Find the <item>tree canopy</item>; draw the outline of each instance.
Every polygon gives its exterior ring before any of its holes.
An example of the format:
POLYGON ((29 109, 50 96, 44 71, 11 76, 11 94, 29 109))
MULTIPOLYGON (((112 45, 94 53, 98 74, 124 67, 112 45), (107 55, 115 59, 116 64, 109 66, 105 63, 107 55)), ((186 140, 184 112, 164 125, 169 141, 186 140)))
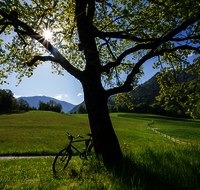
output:
POLYGON ((101 154, 106 159, 121 157, 120 148, 110 120, 107 105, 107 98, 114 94, 118 94, 118 98, 130 98, 129 92, 137 86, 138 79, 142 74, 142 65, 152 58, 157 58, 153 67, 161 67, 163 74, 161 80, 170 70, 172 74, 167 76, 175 85, 176 83, 173 76, 176 76, 176 70, 181 70, 187 66, 191 72, 199 72, 200 32, 200 1, 196 0, 108 0, 52 0, 48 1, 40 0, 30 0, 30 2, 15 0, 5 0, 0 2, 0 34, 13 36, 12 41, 5 44, 2 39, 0 40, 1 48, 0 50, 1 60, 0 78, 2 82, 6 80, 7 76, 13 72, 18 72, 19 83, 24 76, 30 77, 37 65, 47 61, 51 61, 53 71, 59 74, 63 74, 65 70, 82 82, 84 93, 85 103, 87 108, 91 129, 93 134, 95 150, 97 154, 101 154), (195 67, 190 67, 190 63, 187 61, 188 55, 196 55, 195 63, 195 67), (121 77, 122 73, 126 76, 123 81, 121 77))
MULTIPOLYGON (((6 35, 13 34, 12 42, 3 45, 3 39, 1 39, 1 81, 14 71, 18 73, 19 81, 25 75, 30 77, 37 65, 45 61, 51 61, 53 72, 57 72, 61 74, 63 69, 65 69, 77 78, 80 78, 80 71, 84 70, 86 66, 85 54, 83 50, 89 47, 83 47, 84 43, 80 43, 79 37, 89 34, 89 28, 85 31, 79 31, 76 20, 86 16, 89 23, 91 21, 91 31, 94 36, 99 59, 99 68, 101 76, 107 87, 117 87, 109 90, 109 94, 132 90, 132 87, 127 88, 134 83, 139 70, 144 62, 153 57, 158 57, 157 67, 164 63, 169 63, 170 67, 167 68, 177 67, 182 68, 188 65, 187 58, 189 54, 199 54, 199 1, 189 0, 181 2, 179 1, 166 1, 162 0, 156 1, 141 1, 137 0, 131 1, 118 0, 108 1, 84 1, 87 7, 83 11, 76 14, 78 1, 73 0, 63 1, 56 0, 46 1, 32 0, 30 4, 25 1, 1 1, 0 21, 1 29, 0 33, 6 35), (46 40, 43 33, 48 30, 52 33, 52 38, 46 40), (128 75, 126 82, 120 80, 120 75, 122 71, 128 75), (129 55, 129 59, 125 59, 129 55)), ((199 62, 197 57, 196 62, 199 62)))

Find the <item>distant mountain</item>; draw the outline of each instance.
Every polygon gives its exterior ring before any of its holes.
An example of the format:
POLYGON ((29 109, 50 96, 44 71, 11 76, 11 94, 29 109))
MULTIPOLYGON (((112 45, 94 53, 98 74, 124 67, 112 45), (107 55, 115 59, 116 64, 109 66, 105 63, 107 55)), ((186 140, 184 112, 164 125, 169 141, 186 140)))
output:
MULTIPOLYGON (((133 103, 136 107, 139 103, 146 103, 149 105, 153 105, 151 104, 156 103, 156 101, 155 97, 160 95, 159 90, 160 92, 160 86, 157 81, 157 77, 156 77, 159 73, 158 71, 154 76, 144 83, 139 86, 135 91, 133 91, 131 96, 132 96, 133 103)), ((185 72, 181 73, 183 74, 178 74, 177 80, 178 80, 180 84, 187 81, 189 82, 193 80, 198 77, 198 73, 194 74, 189 73, 185 72)))
POLYGON ((70 113, 77 113, 78 111, 78 107, 83 104, 85 105, 85 101, 83 101, 83 102, 75 106, 73 106, 75 107, 68 112, 70 113))
POLYGON ((39 106, 39 101, 41 101, 45 103, 50 102, 48 101, 53 100, 57 103, 61 104, 63 108, 62 111, 66 113, 68 112, 76 106, 72 104, 67 102, 58 100, 54 98, 45 96, 33 96, 31 97, 20 97, 16 99, 19 99, 17 100, 22 99, 28 102, 30 106, 30 107, 34 107, 38 108, 39 106))

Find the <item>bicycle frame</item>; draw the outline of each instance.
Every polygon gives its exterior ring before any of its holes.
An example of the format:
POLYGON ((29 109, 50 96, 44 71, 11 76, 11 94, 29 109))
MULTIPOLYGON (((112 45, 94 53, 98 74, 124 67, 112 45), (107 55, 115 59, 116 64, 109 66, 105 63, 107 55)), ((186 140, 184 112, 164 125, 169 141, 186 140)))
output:
POLYGON ((73 137, 70 141, 69 145, 68 146, 69 149, 73 149, 72 148, 78 152, 81 159, 81 155, 82 156, 87 159, 85 152, 86 153, 87 152, 89 145, 93 143, 92 140, 92 138, 81 140, 77 140, 73 141, 73 137), (81 142, 85 142, 88 141, 90 142, 86 145, 86 148, 83 152, 79 151, 76 147, 72 145, 72 143, 81 142))
POLYGON ((79 135, 76 137, 69 134, 67 130, 68 136, 68 138, 70 141, 67 147, 66 147, 59 152, 56 156, 53 163, 53 172, 56 173, 61 170, 65 170, 65 169, 67 166, 72 157, 72 149, 73 149, 77 152, 79 156, 83 161, 83 164, 85 160, 89 160, 87 158, 88 152, 89 154, 91 150, 94 145, 93 144, 92 134, 90 133, 87 134, 90 138, 78 140, 73 140, 76 138, 85 138, 79 135), (85 145, 83 151, 79 151, 73 144, 73 143, 77 143, 75 142, 85 142, 85 145))

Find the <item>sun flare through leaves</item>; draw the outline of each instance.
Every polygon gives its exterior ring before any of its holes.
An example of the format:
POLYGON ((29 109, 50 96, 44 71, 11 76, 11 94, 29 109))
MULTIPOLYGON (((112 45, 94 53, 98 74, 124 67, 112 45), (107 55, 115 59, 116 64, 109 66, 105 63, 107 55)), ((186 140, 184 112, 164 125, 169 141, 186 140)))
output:
POLYGON ((43 33, 43 35, 46 40, 51 40, 53 36, 53 32, 47 29, 46 31, 44 28, 43 33))

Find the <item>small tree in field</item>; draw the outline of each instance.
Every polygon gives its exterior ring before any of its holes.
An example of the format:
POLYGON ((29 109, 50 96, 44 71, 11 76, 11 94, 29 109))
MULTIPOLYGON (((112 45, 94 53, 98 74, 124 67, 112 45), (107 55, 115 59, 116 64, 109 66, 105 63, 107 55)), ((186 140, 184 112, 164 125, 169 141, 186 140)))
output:
MULTIPOLYGON (((190 69, 190 65, 187 61, 187 57, 192 54, 198 55, 200 51, 200 2, 195 0, 187 0, 183 1, 175 0, 97 0, 51 0, 47 1, 41 0, 30 0, 30 4, 23 1, 15 0, 4 0, 0 2, 0 34, 9 35, 14 32, 13 41, 6 44, 0 49, 1 61, 1 67, 0 74, 2 82, 14 71, 18 73, 18 78, 20 82, 23 76, 30 77, 39 64, 47 61, 51 61, 53 70, 61 74, 66 71, 78 79, 82 84, 84 92, 84 97, 89 119, 90 127, 93 135, 95 152, 97 156, 101 155, 104 161, 108 163, 112 163, 122 159, 122 155, 117 137, 114 131, 109 115, 107 103, 108 98, 112 95, 119 94, 116 96, 123 99, 129 96, 129 92, 137 86, 137 82, 142 72, 142 65, 152 58, 156 58, 154 67, 162 66, 163 76, 169 71, 173 71, 171 76, 176 76, 176 70, 180 70, 186 67, 190 69), (168 64, 168 68, 164 69, 164 63, 168 64), (124 74, 123 80, 119 77, 124 74)), ((191 67, 193 72, 200 68, 199 67, 191 67)), ((199 56, 195 59, 199 64, 199 56)), ((0 42, 2 45, 3 41, 1 38, 0 42)))

